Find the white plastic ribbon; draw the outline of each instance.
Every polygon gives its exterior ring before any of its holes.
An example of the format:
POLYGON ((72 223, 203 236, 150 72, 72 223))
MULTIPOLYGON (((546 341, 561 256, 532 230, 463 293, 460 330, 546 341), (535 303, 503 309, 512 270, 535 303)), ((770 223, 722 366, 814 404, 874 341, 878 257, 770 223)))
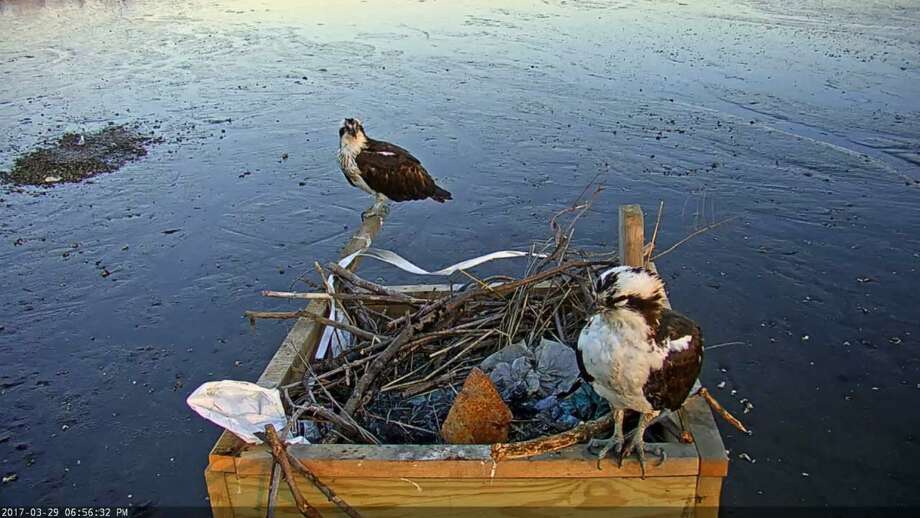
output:
MULTIPOLYGON (((372 258, 395 266, 406 272, 418 275, 448 276, 458 271, 469 269, 493 260, 510 258, 527 257, 545 257, 545 255, 522 251, 515 251, 507 250, 494 252, 470 259, 433 271, 429 271, 422 268, 392 251, 372 248, 366 248, 342 258, 338 263, 340 267, 346 268, 359 256, 372 258)), ((316 359, 323 359, 331 346, 334 357, 349 347, 351 339, 350 334, 341 330, 326 326, 316 351, 316 359)), ((343 317, 337 306, 334 297, 330 303, 329 320, 342 321, 343 317)), ((334 291, 333 278, 330 274, 326 284, 334 291)))

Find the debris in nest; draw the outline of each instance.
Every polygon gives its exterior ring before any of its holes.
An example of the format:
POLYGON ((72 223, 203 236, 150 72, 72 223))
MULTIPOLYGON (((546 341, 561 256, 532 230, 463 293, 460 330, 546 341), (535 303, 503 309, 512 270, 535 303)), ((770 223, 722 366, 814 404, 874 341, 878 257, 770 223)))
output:
POLYGON ((3 476, 2 479, 2 483, 4 484, 12 482, 18 479, 18 475, 14 473, 11 473, 11 474, 3 476))
POLYGON ((726 386, 726 382, 725 381, 721 381, 721 382, 717 384, 717 388, 722 389, 726 386))
POLYGON ((740 459, 748 461, 750 463, 756 463, 756 459, 753 459, 749 454, 745 453, 740 453, 738 456, 740 459))
POLYGON ((150 136, 141 134, 136 128, 123 125, 112 125, 95 132, 78 134, 66 133, 57 141, 34 150, 16 159, 11 170, 6 172, 0 172, 0 176, 4 181, 18 185, 31 185, 52 186, 60 183, 77 182, 96 175, 115 171, 127 163, 146 155, 148 145, 158 141, 150 136))
POLYGON ((512 415, 511 411, 500 397, 490 378, 477 368, 473 368, 467 378, 460 393, 456 396, 440 432, 446 444, 489 444, 507 441, 512 415))

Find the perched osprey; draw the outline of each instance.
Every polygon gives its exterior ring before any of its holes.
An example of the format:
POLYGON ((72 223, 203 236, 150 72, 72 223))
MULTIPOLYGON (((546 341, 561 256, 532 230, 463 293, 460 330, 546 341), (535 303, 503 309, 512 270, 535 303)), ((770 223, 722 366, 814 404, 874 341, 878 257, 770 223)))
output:
POLYGON ((339 130, 340 140, 338 158, 342 171, 351 185, 359 188, 375 197, 375 203, 370 212, 385 208, 385 203, 389 200, 398 201, 421 200, 429 198, 442 203, 452 198, 451 193, 438 186, 418 160, 405 149, 389 143, 372 139, 367 136, 359 120, 350 118, 344 120, 339 130))
POLYGON ((645 471, 643 434, 647 425, 663 410, 677 410, 683 405, 700 373, 703 355, 702 340, 698 326, 686 317, 664 307, 665 294, 663 282, 657 274, 643 268, 621 266, 605 271, 599 278, 596 288, 597 313, 591 317, 579 337, 577 347, 577 360, 583 376, 600 396, 608 400, 615 420, 614 436, 606 440, 592 440, 588 448, 603 446, 598 455, 598 463, 611 449, 620 448, 619 462, 633 451, 637 453, 643 475, 645 471), (624 445, 623 426, 624 414, 627 409, 641 413, 638 426, 628 445, 624 445))

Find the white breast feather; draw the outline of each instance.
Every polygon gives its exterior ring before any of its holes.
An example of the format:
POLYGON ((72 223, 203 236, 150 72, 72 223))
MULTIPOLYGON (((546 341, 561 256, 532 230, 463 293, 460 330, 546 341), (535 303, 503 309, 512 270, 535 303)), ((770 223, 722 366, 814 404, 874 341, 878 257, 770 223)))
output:
POLYGON ((609 401, 612 407, 648 413, 655 412, 643 392, 643 388, 647 381, 651 371, 660 369, 668 352, 666 348, 659 347, 648 339, 647 328, 640 315, 622 320, 611 321, 599 314, 591 318, 579 337, 578 344, 586 370, 594 379, 592 386, 597 393, 609 401))
POLYGON ((340 139, 340 147, 337 156, 341 169, 356 186, 362 190, 372 195, 378 194, 365 182, 357 165, 356 158, 366 145, 366 140, 353 138, 347 135, 340 139))

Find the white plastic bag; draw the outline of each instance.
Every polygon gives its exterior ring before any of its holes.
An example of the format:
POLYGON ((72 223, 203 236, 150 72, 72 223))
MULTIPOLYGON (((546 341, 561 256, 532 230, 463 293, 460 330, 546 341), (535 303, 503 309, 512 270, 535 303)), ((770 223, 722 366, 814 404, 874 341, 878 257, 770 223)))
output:
POLYGON ((257 432, 264 432, 266 425, 271 424, 281 433, 286 424, 286 417, 278 389, 267 389, 250 382, 223 380, 204 383, 187 398, 188 405, 201 416, 225 428, 248 443, 259 444, 263 442, 254 435, 257 432))

